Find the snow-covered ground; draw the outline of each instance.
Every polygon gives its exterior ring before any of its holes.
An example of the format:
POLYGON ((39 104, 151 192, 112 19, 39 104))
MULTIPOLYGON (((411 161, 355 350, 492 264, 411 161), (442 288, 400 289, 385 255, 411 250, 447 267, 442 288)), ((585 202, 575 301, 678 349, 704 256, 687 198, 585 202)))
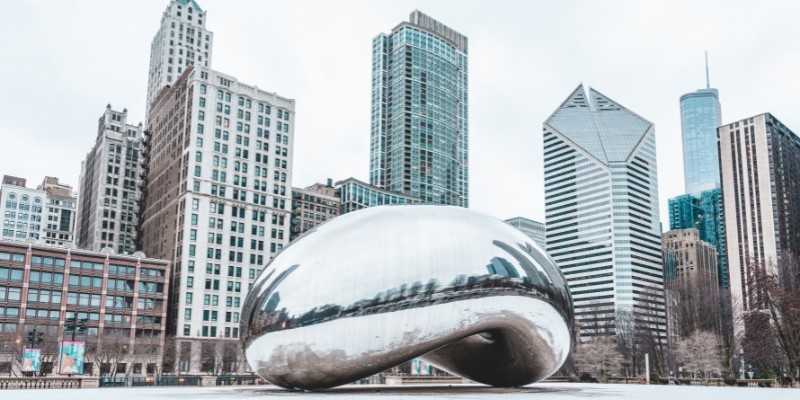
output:
POLYGON ((498 389, 475 385, 439 386, 435 385, 417 386, 355 385, 342 387, 320 392, 294 392, 284 390, 271 386, 229 387, 168 387, 80 389, 0 390, 0 400, 57 400, 68 399, 91 400, 185 400, 193 399, 208 400, 268 399, 272 397, 295 398, 304 400, 327 399, 333 397, 356 398, 361 400, 380 399, 418 399, 422 397, 445 399, 559 400, 580 399, 632 399, 655 400, 729 400, 762 398, 772 400, 790 399, 795 400, 800 398, 800 389, 717 387, 614 384, 552 384, 544 383, 516 389, 498 389))

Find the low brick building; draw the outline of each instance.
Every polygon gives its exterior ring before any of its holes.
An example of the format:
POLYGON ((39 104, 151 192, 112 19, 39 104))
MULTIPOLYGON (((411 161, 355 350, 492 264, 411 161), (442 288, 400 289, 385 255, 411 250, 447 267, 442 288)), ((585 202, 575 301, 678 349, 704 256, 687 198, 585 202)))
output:
POLYGON ((97 252, 40 244, 36 241, 23 242, 0 240, 0 373, 18 374, 22 348, 32 346, 28 341, 28 332, 44 333, 42 343, 33 345, 41 349, 43 371, 48 372, 53 369, 60 342, 73 340, 86 343, 84 375, 113 374, 155 374, 160 372, 164 352, 168 288, 170 270, 168 261, 147 258, 140 252, 130 255, 117 255, 110 251, 97 252), (82 328, 70 329, 74 318, 82 328))

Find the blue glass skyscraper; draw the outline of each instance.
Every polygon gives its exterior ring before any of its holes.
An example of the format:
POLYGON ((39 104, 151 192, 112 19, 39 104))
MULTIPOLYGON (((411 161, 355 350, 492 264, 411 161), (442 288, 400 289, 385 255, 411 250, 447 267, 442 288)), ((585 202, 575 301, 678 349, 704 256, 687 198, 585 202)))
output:
POLYGON ((721 108, 717 89, 710 88, 707 71, 707 87, 681 96, 680 101, 685 183, 686 193, 695 193, 719 187, 720 181, 717 141, 717 129, 721 124, 721 108))
POLYGON ((715 247, 718 255, 718 274, 719 285, 724 288, 729 288, 727 255, 725 239, 724 218, 722 207, 722 195, 720 187, 697 193, 683 195, 669 199, 669 214, 670 230, 681 229, 698 228, 699 238, 715 247))
POLYGON ((402 22, 388 34, 380 34, 373 40, 370 183, 383 189, 420 198, 425 203, 468 206, 468 115, 467 86, 468 42, 466 37, 419 11, 413 11, 408 22, 402 22))
POLYGON ((721 108, 717 89, 710 88, 708 76, 708 64, 706 58, 706 88, 681 96, 680 101, 685 183, 686 194, 669 199, 669 217, 671 230, 680 229, 697 228, 701 239, 715 247, 718 253, 718 276, 720 287, 728 288, 728 269, 719 167, 719 152, 717 142, 717 129, 721 124, 721 108))

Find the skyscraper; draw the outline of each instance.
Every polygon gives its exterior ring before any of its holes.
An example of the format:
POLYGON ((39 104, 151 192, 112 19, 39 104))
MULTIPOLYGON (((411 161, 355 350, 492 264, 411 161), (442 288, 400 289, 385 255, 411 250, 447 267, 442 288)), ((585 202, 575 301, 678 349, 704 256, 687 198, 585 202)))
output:
POLYGON ((716 130, 721 124, 721 108, 717 89, 710 88, 708 77, 708 67, 706 58, 706 73, 707 87, 681 96, 680 102, 685 184, 686 193, 695 193, 719 187, 720 182, 719 173, 717 139, 716 130))
POLYGON ((113 248, 118 254, 133 254, 137 249, 137 232, 139 205, 141 198, 141 153, 143 149, 143 131, 142 124, 133 125, 127 123, 127 109, 120 111, 113 110, 109 103, 99 119, 97 133, 94 145, 81 164, 76 231, 76 244, 79 248, 96 251, 106 247, 113 248))
POLYGON ((768 112, 721 126, 718 128, 722 186, 731 293, 733 300, 734 321, 741 321, 742 311, 758 308, 748 290, 748 270, 759 265, 772 269, 783 252, 800 254, 800 176, 800 138, 768 112))
POLYGON ((170 260, 174 270, 168 315, 168 331, 176 336, 178 364, 182 371, 207 371, 209 363, 221 362, 215 355, 224 354, 222 365, 244 367, 238 342, 240 306, 256 276, 269 261, 288 244, 290 235, 292 150, 294 146, 294 101, 238 81, 235 77, 205 68, 189 66, 170 87, 164 88, 151 104, 145 155, 145 198, 141 225, 142 249, 148 256, 170 260))
POLYGON ((616 318, 623 312, 633 316, 636 328, 651 333, 657 341, 663 342, 666 336, 662 258, 660 236, 655 137, 653 124, 593 89, 581 84, 544 123, 544 154, 547 249, 568 280, 583 338, 612 333, 618 330, 616 318))
POLYGON ((148 77, 147 110, 155 97, 164 86, 172 84, 188 66, 195 65, 205 67, 210 67, 212 54, 213 40, 213 33, 206 29, 206 13, 195 0, 172 0, 163 13, 160 27, 152 41, 149 73, 148 77))
POLYGON ((466 37, 419 11, 413 11, 408 22, 402 22, 388 34, 380 34, 373 40, 372 67, 372 112, 370 168, 370 183, 382 189, 420 198, 425 203, 468 206, 468 41, 466 37))

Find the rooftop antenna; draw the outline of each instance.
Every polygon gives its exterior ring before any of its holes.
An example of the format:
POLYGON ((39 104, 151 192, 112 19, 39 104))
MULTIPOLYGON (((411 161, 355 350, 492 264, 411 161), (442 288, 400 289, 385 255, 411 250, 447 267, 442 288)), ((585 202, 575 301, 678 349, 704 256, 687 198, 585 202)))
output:
POLYGON ((708 60, 707 49, 705 52, 705 59, 706 77, 707 89, 710 89, 709 75, 708 60))

